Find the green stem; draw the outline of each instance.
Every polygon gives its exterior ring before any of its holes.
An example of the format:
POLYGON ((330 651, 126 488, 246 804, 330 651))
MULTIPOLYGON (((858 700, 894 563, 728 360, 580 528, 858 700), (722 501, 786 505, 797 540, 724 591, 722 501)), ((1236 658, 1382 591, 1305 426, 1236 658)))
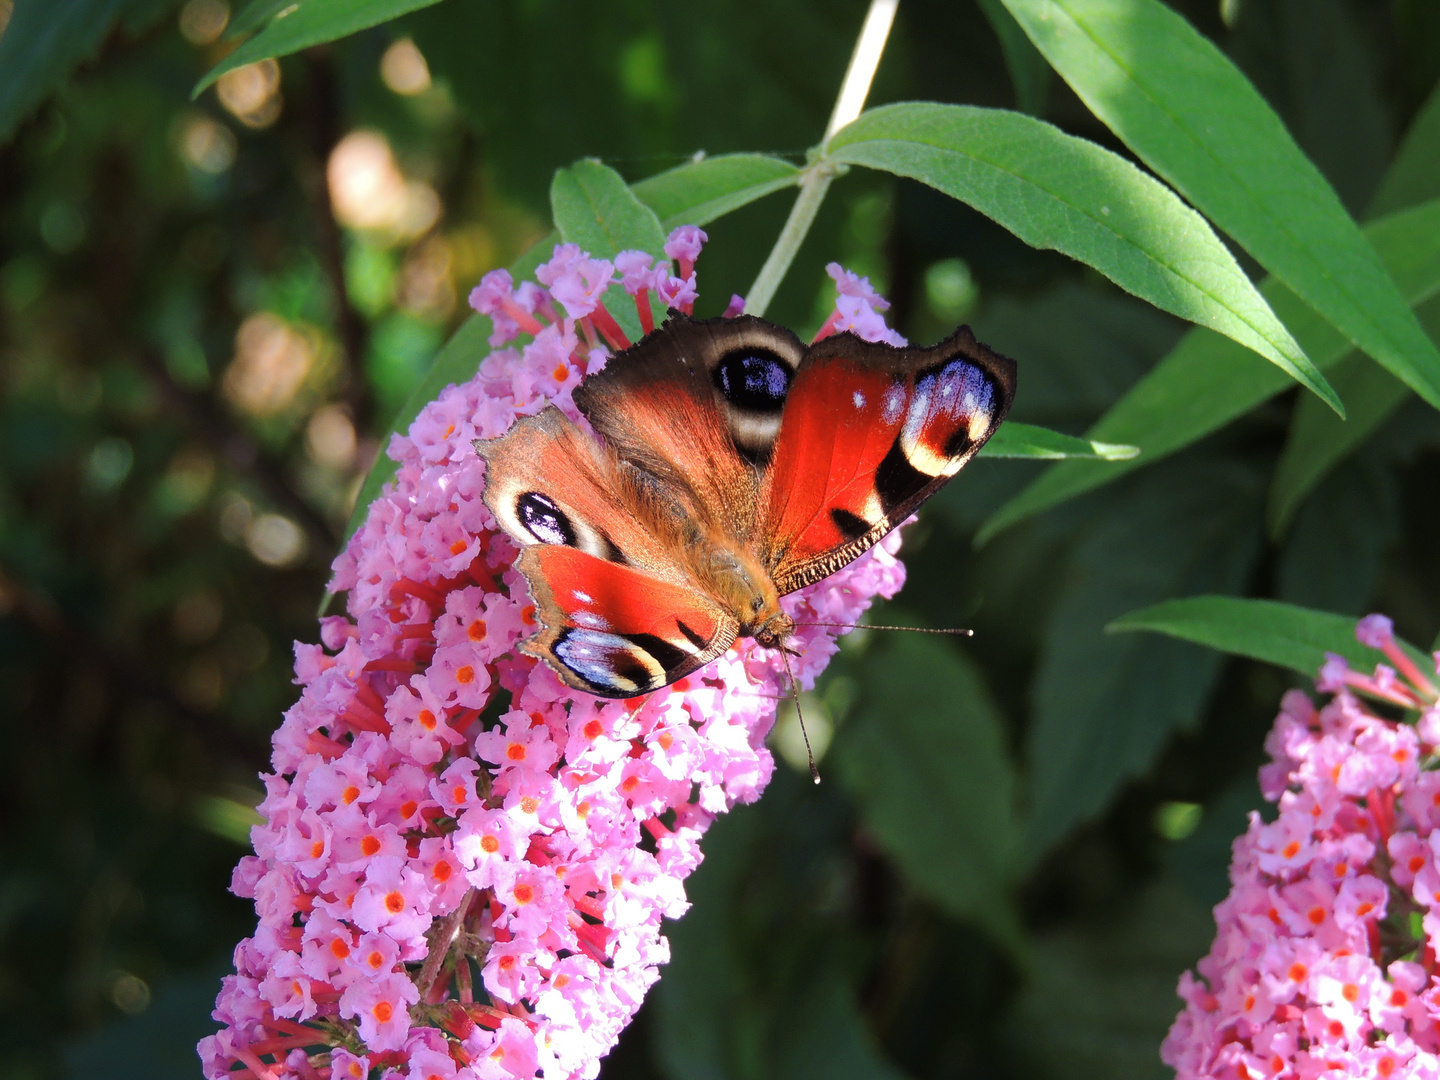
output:
POLYGON ((899 0, 871 0, 871 4, 858 38, 822 140, 822 152, 803 173, 798 196, 785 225, 747 296, 744 313, 758 316, 764 314, 813 223, 830 185, 838 174, 839 168, 824 156, 823 148, 833 134, 856 117, 862 109, 892 25, 899 0))
POLYGON ((763 316, 812 225, 829 187, 837 173, 836 166, 822 158, 806 171, 800 185, 800 192, 782 231, 747 295, 744 312, 752 315, 763 316))

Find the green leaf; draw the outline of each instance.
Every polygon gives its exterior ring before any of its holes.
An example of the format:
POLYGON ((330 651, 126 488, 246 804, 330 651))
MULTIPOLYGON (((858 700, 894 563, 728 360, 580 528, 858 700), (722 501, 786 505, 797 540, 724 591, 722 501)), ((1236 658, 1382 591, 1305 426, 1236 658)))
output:
POLYGON ((1113 461, 1131 459, 1140 453, 1139 447, 1098 442, 1066 435, 1036 426, 1006 420, 980 451, 979 456, 998 458, 1046 459, 1087 458, 1113 461))
MULTIPOLYGON (((977 534, 977 543, 985 543, 1001 530, 1062 501, 1109 482, 1143 465, 1148 465, 1194 442, 1288 387, 1286 377, 1225 338, 1204 329, 1195 329, 1086 434, 1096 440, 1138 445, 1145 451, 1141 457, 1118 465, 1073 460, 1054 465, 1000 508, 977 534)), ((1440 293, 1440 199, 1381 219, 1367 227, 1366 234, 1410 303, 1417 306, 1440 293)), ((1322 369, 1331 367, 1351 351, 1349 342, 1280 284, 1270 279, 1261 289, 1322 369)))
POLYGON ((1003 0, 1030 37, 1090 109, 1146 163, 1290 289, 1362 349, 1440 409, 1440 352, 1423 332, 1402 295, 1324 177, 1305 156, 1268 104, 1224 54, 1160 0, 1003 0))
POLYGON ((1261 489, 1257 476, 1238 466, 1214 461, 1173 466, 1147 474, 1124 497, 1125 512, 1103 515, 1077 545, 1042 638, 1038 670, 1033 683, 1033 716, 1028 747, 1030 801, 1027 857, 1035 861, 1080 823, 1099 814, 1123 781, 1147 771, 1174 730, 1193 727, 1220 668, 1219 658, 1178 642, 1116 637, 1103 633, 1107 623, 1126 612, 1179 595, 1238 591, 1245 585, 1260 547, 1261 489))
POLYGON ((1037 942, 1036 953, 1045 957, 1018 996, 1004 1027, 1005 1043, 1015 1051, 1017 1075, 1085 1080, 1169 1080, 1175 1073, 1160 1062, 1159 1046, 1182 1004, 1174 992, 1178 976, 1204 954, 1216 931, 1210 911, 1174 882, 1160 880, 1118 912, 1108 904, 1097 905, 1109 916, 1054 931, 1037 942))
POLYGON ((1408 130, 1369 209, 1370 217, 1378 216, 1411 206, 1440 196, 1440 82, 1432 92, 1408 130))
POLYGON ((0 97, 0 143, 9 140, 19 122, 65 81, 75 67, 93 54, 131 0, 25 0, 15 5, 10 21, 0 39, 0 97))
MULTIPOLYGON (((295 0, 278 9, 263 30, 247 40, 203 76, 191 92, 194 98, 229 71, 260 60, 288 55, 311 46, 339 39, 433 4, 439 0, 295 0)), ((265 13, 257 10, 255 18, 265 13)), ((248 8, 244 15, 252 16, 248 8)))
POLYGON ((1267 528, 1274 539, 1284 534, 1302 502, 1333 467, 1356 448, 1412 394, 1409 388, 1364 355, 1352 354, 1332 369, 1332 382, 1347 405, 1347 418, 1342 421, 1327 412, 1307 407, 1308 399, 1298 400, 1285 445, 1275 469, 1267 509, 1267 528))
POLYGON ((979 0, 979 6, 1000 42, 1002 52, 1015 89, 1017 104, 1021 111, 1038 117, 1044 114, 1051 78, 1051 68, 1000 0, 979 0))
MULTIPOLYGON (((1356 670, 1367 671, 1386 659, 1382 653, 1359 644, 1355 637, 1356 619, 1275 601, 1211 595, 1172 600, 1128 613, 1106 627, 1111 632, 1145 630, 1200 644, 1223 652, 1277 664, 1313 679, 1328 653, 1340 654, 1356 670)), ((1396 638, 1403 649, 1422 670, 1433 668, 1433 661, 1415 647, 1396 638)))
POLYGON ((641 201, 616 171, 597 160, 587 158, 556 172, 551 189, 551 207, 557 229, 565 243, 575 243, 597 258, 613 259, 620 250, 639 249, 658 255, 664 242, 664 232, 655 211, 641 201))
POLYGON ((685 224, 703 225, 769 194, 796 185, 801 172, 799 168, 781 159, 759 154, 737 153, 692 161, 637 182, 632 187, 635 196, 654 211, 666 231, 685 224))
POLYGON ((1118 155, 1033 118, 1007 111, 925 103, 906 103, 870 110, 835 135, 825 150, 837 162, 859 164, 919 180, 985 213, 1033 247, 1055 249, 1095 268, 1125 290, 1183 318, 1212 328, 1257 352, 1341 410, 1333 392, 1203 218, 1165 187, 1118 155))
POLYGON ((867 675, 860 699, 841 728, 832 755, 846 788, 854 795, 867 826, 914 883, 951 914, 980 923, 1010 945, 1018 943, 1021 933, 1006 894, 1016 871, 1019 834, 1015 812, 1015 776, 1004 745, 1003 720, 978 670, 954 649, 917 634, 897 634, 866 658, 867 675))
MULTIPOLYGON (((577 244, 594 257, 613 260, 620 250, 638 249, 647 251, 658 258, 663 257, 664 232, 654 211, 639 200, 616 171, 596 160, 583 160, 556 172, 550 191, 552 211, 557 230, 564 242, 577 244)), ((609 289, 604 296, 604 304, 632 342, 639 340, 643 332, 634 301, 621 289, 609 289)), ((656 324, 663 320, 665 310, 652 295, 651 300, 656 324)))

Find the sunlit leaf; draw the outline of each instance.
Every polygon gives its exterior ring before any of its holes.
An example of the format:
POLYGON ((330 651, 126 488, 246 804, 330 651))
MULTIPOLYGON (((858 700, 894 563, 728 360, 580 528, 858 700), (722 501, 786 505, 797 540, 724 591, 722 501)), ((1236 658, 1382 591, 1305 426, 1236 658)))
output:
MULTIPOLYGON (((1197 643, 1225 652, 1284 666, 1308 677, 1315 677, 1328 652, 1341 655, 1357 670, 1368 671, 1385 659, 1382 653, 1359 644, 1355 637, 1356 619, 1275 601, 1224 596, 1201 596, 1168 601, 1126 614, 1106 627, 1112 632, 1146 630, 1197 643)), ((1398 642, 1416 664, 1433 670, 1434 662, 1409 643, 1398 642)))
POLYGON ((1440 409, 1440 353, 1422 331, 1402 295, 1324 177, 1303 154, 1272 109, 1233 63, 1214 45, 1161 0, 1003 0, 1025 31, 1091 110, 1145 162, 1290 289, 1362 349, 1440 409))
POLYGON ((704 225, 766 195, 795 185, 801 172, 799 168, 781 159, 759 154, 731 154, 690 162, 637 182, 632 187, 635 196, 657 214, 663 229, 668 230, 684 224, 704 225))
POLYGON ((1139 447, 1096 442, 1066 435, 1036 426, 1007 420, 982 448, 979 456, 998 458, 1018 458, 1051 460, 1070 458, 1090 458, 1112 461, 1125 460, 1140 454, 1139 447))
POLYGON ((825 149, 830 158, 917 179, 976 208, 1034 247, 1057 250, 1095 268, 1127 291, 1188 320, 1213 329, 1252 349, 1338 408, 1333 392, 1205 221, 1170 190, 1116 154, 1021 113, 931 103, 906 103, 870 110, 835 135, 825 149))

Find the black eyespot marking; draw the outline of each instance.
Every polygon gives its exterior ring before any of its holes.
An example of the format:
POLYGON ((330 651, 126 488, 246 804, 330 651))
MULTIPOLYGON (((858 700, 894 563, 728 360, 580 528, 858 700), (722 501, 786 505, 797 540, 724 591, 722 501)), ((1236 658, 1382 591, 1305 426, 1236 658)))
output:
POLYGON ((863 518, 846 509, 833 507, 830 511, 831 520, 842 535, 848 540, 853 540, 863 536, 870 531, 871 525, 863 518))
POLYGON ((520 522, 531 535, 541 543, 576 546, 576 533, 569 519, 550 498, 537 492, 527 492, 516 499, 516 514, 520 522))
POLYGON ((724 357, 714 371, 713 377, 716 386, 729 404, 744 412, 763 413, 777 413, 782 409, 792 378, 792 370, 774 352, 761 348, 747 348, 733 352, 724 357))
POLYGON ((875 474, 875 485, 883 507, 887 514, 894 508, 913 496, 934 479, 914 467, 907 457, 901 445, 901 439, 897 438, 882 461, 875 474))
POLYGON ((679 629, 697 648, 704 648, 706 641, 703 636, 698 633, 681 620, 677 618, 676 622, 679 629))

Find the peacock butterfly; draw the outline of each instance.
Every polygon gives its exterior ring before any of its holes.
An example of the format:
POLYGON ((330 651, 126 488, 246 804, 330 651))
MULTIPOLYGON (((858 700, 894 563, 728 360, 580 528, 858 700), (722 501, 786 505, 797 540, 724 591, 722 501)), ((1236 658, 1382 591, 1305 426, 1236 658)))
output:
POLYGON ((582 383, 573 394, 576 405, 601 438, 597 440, 553 406, 517 422, 504 436, 474 444, 489 466, 484 500, 503 529, 523 547, 518 560, 536 604, 542 629, 521 648, 547 662, 568 685, 603 697, 626 698, 655 690, 702 667, 743 635, 777 648, 795 626, 778 599, 839 570, 879 541, 967 463, 1003 421, 1015 394, 1016 364, 977 342, 967 326, 931 348, 893 347, 842 333, 806 346, 790 331, 753 316, 697 320, 677 314, 582 383))

